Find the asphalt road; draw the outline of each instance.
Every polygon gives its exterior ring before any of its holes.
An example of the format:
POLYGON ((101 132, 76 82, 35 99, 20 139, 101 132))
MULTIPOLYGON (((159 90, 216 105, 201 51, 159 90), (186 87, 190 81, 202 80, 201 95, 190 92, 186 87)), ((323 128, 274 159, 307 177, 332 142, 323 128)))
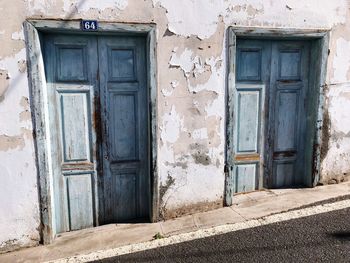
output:
POLYGON ((211 237, 182 243, 113 258, 97 261, 102 263, 113 262, 223 262, 350 262, 350 208, 346 209, 273 224, 211 237))

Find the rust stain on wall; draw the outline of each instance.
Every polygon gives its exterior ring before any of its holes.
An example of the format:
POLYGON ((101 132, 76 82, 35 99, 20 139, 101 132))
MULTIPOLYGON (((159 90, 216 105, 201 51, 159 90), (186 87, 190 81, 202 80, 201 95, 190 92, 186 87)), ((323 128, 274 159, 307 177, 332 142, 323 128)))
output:
POLYGON ((325 109, 323 115, 322 135, 321 141, 320 158, 321 162, 324 160, 327 155, 329 148, 329 141, 331 137, 330 129, 331 123, 331 121, 329 115, 328 109, 325 109))

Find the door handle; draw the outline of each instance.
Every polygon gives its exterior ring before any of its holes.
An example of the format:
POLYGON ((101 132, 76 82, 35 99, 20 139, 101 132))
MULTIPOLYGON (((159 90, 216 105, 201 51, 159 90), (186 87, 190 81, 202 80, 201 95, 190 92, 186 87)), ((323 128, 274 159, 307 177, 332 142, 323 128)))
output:
POLYGON ((108 155, 106 155, 104 156, 105 160, 109 160, 109 159, 108 155))

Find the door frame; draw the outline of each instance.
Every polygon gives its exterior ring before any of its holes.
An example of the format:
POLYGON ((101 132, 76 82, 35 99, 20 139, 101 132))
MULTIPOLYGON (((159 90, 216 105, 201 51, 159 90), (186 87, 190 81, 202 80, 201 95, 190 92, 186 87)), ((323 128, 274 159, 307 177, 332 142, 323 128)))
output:
POLYGON ((46 89, 46 85, 45 72, 42 49, 42 34, 46 32, 55 33, 73 33, 87 35, 129 35, 133 36, 140 35, 146 38, 147 87, 149 95, 148 108, 149 106, 149 128, 150 134, 149 138, 150 186, 150 218, 152 222, 157 221, 159 213, 158 194, 157 141, 157 89, 156 24, 129 24, 119 23, 99 22, 99 28, 97 32, 83 32, 80 28, 81 20, 49 20, 27 19, 23 24, 26 42, 28 73, 29 86, 34 138, 39 195, 41 222, 40 236, 42 244, 48 244, 52 242, 56 235, 55 228, 55 212, 53 199, 52 160, 50 154, 51 150, 50 141, 50 130, 48 118, 48 101, 46 89))
MULTIPOLYGON (((273 28, 245 27, 234 27, 232 26, 227 28, 226 37, 226 45, 227 49, 226 62, 227 67, 226 84, 226 137, 225 166, 225 205, 232 206, 234 189, 233 179, 234 175, 233 163, 234 151, 234 136, 233 132, 234 118, 234 97, 236 86, 236 42, 238 37, 248 39, 252 38, 260 40, 268 39, 271 40, 299 40, 310 41, 311 45, 310 64, 315 70, 309 73, 310 78, 309 83, 309 87, 316 96, 312 102, 310 110, 313 114, 307 124, 312 128, 308 135, 311 140, 310 144, 306 146, 306 158, 305 162, 308 175, 306 179, 306 186, 311 187, 316 186, 320 178, 320 156, 322 144, 323 110, 325 95, 327 88, 326 79, 330 29, 326 28, 318 29, 273 28)), ((259 189, 265 188, 266 186, 263 178, 259 178, 259 189)))

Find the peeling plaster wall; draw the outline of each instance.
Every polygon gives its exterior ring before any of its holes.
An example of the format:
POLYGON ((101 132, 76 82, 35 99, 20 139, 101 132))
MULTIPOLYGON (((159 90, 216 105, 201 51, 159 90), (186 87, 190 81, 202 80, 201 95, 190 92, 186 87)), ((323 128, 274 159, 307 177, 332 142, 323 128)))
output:
POLYGON ((36 244, 39 238, 39 215, 37 175, 32 130, 26 63, 26 55, 22 24, 26 18, 67 19, 95 19, 113 22, 138 23, 157 23, 158 102, 158 165, 161 217, 165 218, 200 210, 210 209, 223 204, 224 188, 225 122, 226 30, 228 26, 245 26, 291 28, 331 28, 330 51, 328 63, 327 82, 330 91, 326 94, 327 132, 323 143, 329 147, 323 147, 321 171, 321 183, 329 183, 350 179, 350 85, 350 23, 349 4, 347 0, 313 0, 307 1, 291 0, 271 1, 255 0, 124 0, 15 0, 0 2, 0 35, 0 128, 0 250, 36 244))
POLYGON ((0 19, 2 25, 7 25, 1 28, 0 41, 1 45, 0 56, 0 168, 0 252, 14 249, 18 247, 29 246, 38 244, 39 240, 39 234, 40 218, 39 211, 37 177, 32 130, 32 123, 30 109, 28 81, 26 67, 26 53, 23 32, 21 24, 25 18, 24 7, 19 2, 17 6, 7 1, 3 1, 0 5, 2 15, 0 19))

